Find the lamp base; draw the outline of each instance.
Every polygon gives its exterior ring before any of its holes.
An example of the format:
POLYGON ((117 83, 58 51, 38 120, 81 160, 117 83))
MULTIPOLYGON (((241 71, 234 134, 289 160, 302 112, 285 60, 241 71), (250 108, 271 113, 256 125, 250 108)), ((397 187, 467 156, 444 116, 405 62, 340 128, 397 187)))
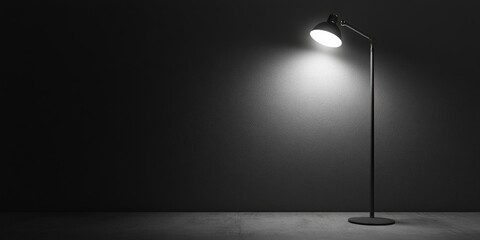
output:
POLYGON ((364 225, 377 225, 375 226, 384 225, 391 225, 395 223, 395 221, 391 219, 386 218, 374 217, 354 217, 348 219, 348 222, 355 224, 364 225))

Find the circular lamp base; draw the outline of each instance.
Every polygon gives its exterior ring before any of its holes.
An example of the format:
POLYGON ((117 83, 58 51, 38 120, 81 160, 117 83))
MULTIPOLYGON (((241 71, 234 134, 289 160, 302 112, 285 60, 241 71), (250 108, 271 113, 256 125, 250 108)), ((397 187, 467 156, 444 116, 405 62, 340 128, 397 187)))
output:
POLYGON ((347 219, 349 220, 347 221, 354 224, 367 225, 391 225, 395 223, 395 221, 391 219, 386 218, 374 217, 373 218, 369 217, 355 217, 347 219))

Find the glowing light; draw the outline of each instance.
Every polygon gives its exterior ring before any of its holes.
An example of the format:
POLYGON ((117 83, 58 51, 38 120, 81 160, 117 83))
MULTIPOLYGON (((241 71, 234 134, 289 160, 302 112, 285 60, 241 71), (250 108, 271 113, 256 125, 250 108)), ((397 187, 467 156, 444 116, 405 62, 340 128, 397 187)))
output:
POLYGON ((334 48, 339 47, 343 44, 340 38, 336 35, 327 31, 316 29, 315 29, 310 32, 311 37, 317 42, 325 46, 334 48))

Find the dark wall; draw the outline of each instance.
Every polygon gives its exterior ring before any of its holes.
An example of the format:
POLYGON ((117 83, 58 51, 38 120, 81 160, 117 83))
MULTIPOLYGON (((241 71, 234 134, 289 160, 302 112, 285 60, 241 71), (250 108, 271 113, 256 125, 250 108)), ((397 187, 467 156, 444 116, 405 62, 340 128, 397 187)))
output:
POLYGON ((310 28, 334 12, 377 39, 376 66, 376 202, 378 211, 480 211, 479 58, 479 4, 472 1, 254 1, 53 1, 35 2, 11 1, 2 4, 2 75, 0 88, 2 111, 0 187, 0 209, 5 210, 112 210, 167 211, 368 211, 369 178, 369 41, 343 28, 344 45, 337 49, 328 49, 313 42, 309 35, 310 28))

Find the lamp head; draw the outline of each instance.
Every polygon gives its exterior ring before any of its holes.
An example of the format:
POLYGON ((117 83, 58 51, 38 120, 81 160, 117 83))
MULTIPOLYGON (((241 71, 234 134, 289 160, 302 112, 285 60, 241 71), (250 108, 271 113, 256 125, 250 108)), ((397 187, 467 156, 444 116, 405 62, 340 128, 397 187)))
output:
POLYGON ((338 47, 342 45, 341 34, 340 30, 338 26, 338 16, 334 14, 331 14, 326 22, 323 22, 317 25, 311 30, 310 34, 313 39, 317 42, 325 46, 330 47, 338 47))

